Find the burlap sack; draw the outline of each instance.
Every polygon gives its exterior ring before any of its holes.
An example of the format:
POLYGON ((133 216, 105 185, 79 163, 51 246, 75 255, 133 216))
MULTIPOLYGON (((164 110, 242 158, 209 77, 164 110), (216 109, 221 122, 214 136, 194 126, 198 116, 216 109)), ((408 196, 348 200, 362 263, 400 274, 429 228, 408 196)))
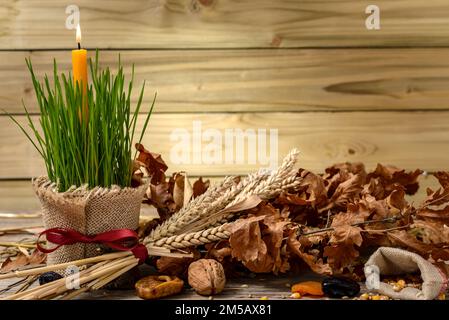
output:
POLYGON ((442 292, 444 292, 447 286, 447 278, 441 270, 428 261, 416 254, 402 249, 387 247, 382 247, 375 251, 371 256, 365 265, 365 275, 367 279, 373 274, 368 274, 368 270, 367 266, 376 266, 379 270, 381 275, 396 275, 419 272, 423 281, 422 290, 410 287, 406 287, 397 293, 390 284, 379 282, 379 288, 375 290, 394 299, 415 300, 431 300, 436 298, 442 292))
MULTIPOLYGON (((79 232, 86 235, 93 235, 112 230, 125 228, 134 230, 138 228, 141 203, 147 186, 143 184, 137 188, 122 188, 115 186, 108 188, 97 187, 92 189, 86 187, 72 188, 65 192, 57 192, 55 184, 51 182, 44 176, 33 180, 33 187, 42 205, 42 216, 45 229, 58 227, 74 229, 79 232)), ((71 245, 64 245, 48 255, 47 262, 49 265, 62 263, 103 254, 108 249, 99 244, 88 244, 79 243, 71 245)))

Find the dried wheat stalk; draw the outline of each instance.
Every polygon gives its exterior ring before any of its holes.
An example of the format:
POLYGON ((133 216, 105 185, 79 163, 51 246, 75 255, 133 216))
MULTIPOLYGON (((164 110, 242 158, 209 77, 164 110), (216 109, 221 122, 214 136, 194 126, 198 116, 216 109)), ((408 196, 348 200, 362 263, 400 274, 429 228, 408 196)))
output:
POLYGON ((222 240, 229 239, 230 233, 227 229, 230 225, 230 223, 226 223, 219 226, 196 232, 189 233, 178 235, 173 236, 160 239, 151 245, 157 247, 162 247, 175 250, 180 249, 207 244, 212 242, 216 242, 222 240))
POLYGON ((184 207, 165 221, 152 231, 149 237, 155 240, 163 238, 168 236, 172 236, 179 228, 189 223, 187 212, 191 215, 195 215, 198 214, 210 205, 218 197, 235 183, 233 177, 226 177, 222 182, 210 188, 203 194, 192 200, 184 207))
POLYGON ((153 243, 160 239, 191 232, 202 230, 215 225, 219 222, 225 222, 234 215, 227 214, 220 215, 220 211, 230 207, 246 199, 250 196, 255 195, 263 199, 268 199, 278 194, 283 191, 294 187, 299 183, 296 179, 296 172, 294 167, 299 153, 298 149, 293 149, 286 157, 283 161, 280 167, 270 173, 265 170, 260 170, 257 172, 249 175, 237 184, 234 183, 235 178, 231 177, 225 178, 223 182, 217 186, 207 191, 201 196, 195 199, 165 222, 154 229, 150 235, 144 240, 144 244, 153 243))

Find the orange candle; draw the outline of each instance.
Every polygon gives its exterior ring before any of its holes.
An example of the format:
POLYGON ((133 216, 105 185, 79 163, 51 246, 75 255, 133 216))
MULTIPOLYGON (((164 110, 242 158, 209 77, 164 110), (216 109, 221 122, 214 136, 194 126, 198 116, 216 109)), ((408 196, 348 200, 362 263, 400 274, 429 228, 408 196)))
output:
POLYGON ((77 82, 82 89, 83 95, 83 113, 86 118, 88 114, 87 97, 88 76, 87 75, 87 50, 81 48, 81 33, 80 26, 78 23, 76 33, 76 40, 78 44, 78 50, 72 50, 72 61, 73 79, 76 86, 77 82))

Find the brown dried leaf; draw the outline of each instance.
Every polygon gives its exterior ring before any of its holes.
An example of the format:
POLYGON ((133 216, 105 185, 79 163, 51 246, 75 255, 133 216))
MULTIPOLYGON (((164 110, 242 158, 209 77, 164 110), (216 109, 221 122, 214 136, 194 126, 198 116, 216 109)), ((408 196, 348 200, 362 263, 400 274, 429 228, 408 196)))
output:
POLYGON ((174 183, 173 192, 173 199, 178 209, 179 209, 186 205, 191 199, 193 194, 193 190, 186 173, 175 173, 173 176, 174 183))
POLYGON ((244 219, 239 220, 231 226, 230 230, 231 234, 229 240, 232 251, 231 252, 232 256, 243 263, 243 265, 253 272, 260 273, 272 272, 277 273, 287 269, 287 265, 281 254, 281 249, 283 238, 284 227, 288 222, 279 220, 280 216, 279 211, 275 209, 270 205, 262 205, 257 208, 257 215, 244 219))
POLYGON ((322 177, 304 169, 299 169, 298 175, 300 178, 300 183, 297 189, 302 191, 300 198, 307 200, 307 204, 317 205, 326 201, 327 199, 327 191, 322 177))
POLYGON ((343 269, 348 267, 353 266, 356 260, 359 256, 359 252, 355 249, 353 245, 340 244, 338 245, 334 245, 328 246, 324 248, 323 256, 326 257, 329 264, 332 268, 334 270, 341 272, 343 271, 343 269))
POLYGON ((287 259, 283 259, 281 255, 281 250, 283 239, 284 231, 284 227, 290 222, 282 221, 278 221, 276 222, 271 219, 265 219, 264 223, 266 227, 263 232, 263 239, 267 246, 268 252, 271 257, 273 261, 272 267, 268 272, 272 271, 275 275, 279 272, 286 272, 288 269, 288 264, 285 263, 287 259))
POLYGON ((449 172, 445 171, 440 171, 433 173, 433 174, 438 180, 440 184, 443 188, 444 189, 449 189, 449 172))
POLYGON ((165 172, 168 168, 168 167, 162 158, 160 154, 150 152, 150 151, 146 150, 142 144, 136 143, 136 148, 139 152, 139 156, 135 159, 142 164, 146 169, 148 173, 151 178, 151 184, 156 185, 162 182, 165 182, 165 172))
POLYGON ((307 205, 312 204, 312 201, 306 199, 306 194, 304 193, 298 194, 294 194, 286 192, 282 192, 276 199, 276 203, 280 204, 291 205, 303 206, 307 205))
POLYGON ((386 197, 385 190, 381 182, 380 183, 380 178, 371 178, 368 183, 363 186, 363 191, 362 189, 361 194, 362 196, 367 195, 371 196, 378 200, 383 199, 386 197))
POLYGON ((173 276, 179 276, 183 278, 187 275, 188 266, 192 262, 201 258, 201 254, 195 249, 188 250, 194 254, 193 258, 185 258, 163 257, 159 258, 156 262, 156 266, 158 270, 161 274, 167 274, 173 276))
POLYGON ((389 238, 393 245, 396 245, 400 247, 408 249, 421 255, 427 258, 431 254, 432 250, 432 246, 424 243, 418 240, 411 234, 404 230, 394 230, 396 231, 391 231, 387 234, 389 238))
POLYGON ((38 265, 44 263, 46 260, 47 255, 44 253, 40 251, 35 249, 32 253, 28 258, 28 265, 38 265))
POLYGON ((16 270, 20 268, 25 266, 29 266, 38 265, 44 263, 46 259, 46 254, 39 251, 35 249, 32 254, 27 256, 20 252, 14 260, 13 260, 8 257, 2 264, 0 268, 0 273, 5 273, 16 270))
POLYGON ((147 200, 148 198, 149 203, 153 205, 157 208, 167 208, 170 203, 174 203, 172 194, 169 192, 170 186, 167 182, 163 182, 156 185, 152 184, 150 184, 146 192, 147 200))
POLYGON ((331 244, 339 244, 350 245, 354 244, 360 247, 362 245, 363 239, 361 234, 362 230, 360 227, 353 226, 347 225, 340 226, 334 227, 330 241, 331 244))
POLYGON ((266 217, 263 216, 252 217, 238 220, 232 224, 229 230, 231 234, 229 240, 230 245, 232 249, 232 256, 242 262, 249 261, 255 261, 259 259, 259 257, 267 254, 267 248, 261 237, 261 231, 258 223, 266 217))
POLYGON ((362 189, 362 176, 358 174, 351 174, 351 177, 347 180, 339 184, 332 195, 333 196, 329 199, 329 203, 324 207, 319 209, 319 213, 320 212, 326 211, 335 207, 340 208, 345 208, 348 203, 355 202, 359 197, 359 195, 362 189))
POLYGON ((332 270, 329 264, 325 264, 321 258, 316 255, 311 254, 304 252, 304 248, 301 243, 296 237, 294 233, 291 233, 287 240, 287 244, 289 249, 309 266, 312 271, 318 274, 325 275, 332 275, 332 270))
POLYGON ((343 163, 339 163, 325 169, 325 172, 330 175, 332 175, 343 172, 355 174, 360 174, 362 177, 366 175, 365 167, 363 163, 359 162, 349 163, 351 162, 347 162, 343 163))
POLYGON ((194 198, 204 193, 209 188, 210 184, 210 180, 203 181, 203 178, 201 177, 193 183, 193 198, 194 198))
POLYGON ((418 179, 423 171, 418 169, 414 171, 407 172, 403 169, 400 169, 394 166, 378 164, 374 172, 368 174, 367 179, 376 178, 380 178, 381 183, 385 186, 386 194, 389 194, 391 190, 397 188, 393 185, 400 185, 404 187, 406 193, 410 195, 415 194, 419 187, 418 179))
POLYGON ((416 214, 416 216, 422 219, 434 221, 438 221, 441 223, 448 223, 449 221, 449 205, 441 209, 435 209, 425 208, 427 207, 418 210, 416 214))
POLYGON ((224 241, 220 241, 217 243, 208 244, 207 243, 206 248, 208 251, 206 257, 208 258, 212 258, 220 262, 223 262, 224 260, 232 255, 232 250, 229 245, 229 241, 227 240, 222 240, 224 241))
POLYGON ((352 212, 343 212, 334 216, 333 220, 332 221, 331 227, 346 226, 347 226, 364 222, 366 218, 366 215, 359 214, 352 212))
POLYGON ((441 243, 449 244, 449 227, 443 224, 435 222, 429 221, 419 220, 415 220, 412 226, 412 230, 424 243, 429 244, 443 244, 441 243))
POLYGON ((427 192, 427 196, 420 206, 420 208, 423 208, 429 206, 438 206, 444 204, 446 204, 449 200, 449 189, 438 189, 434 191, 428 187, 426 191, 427 192))

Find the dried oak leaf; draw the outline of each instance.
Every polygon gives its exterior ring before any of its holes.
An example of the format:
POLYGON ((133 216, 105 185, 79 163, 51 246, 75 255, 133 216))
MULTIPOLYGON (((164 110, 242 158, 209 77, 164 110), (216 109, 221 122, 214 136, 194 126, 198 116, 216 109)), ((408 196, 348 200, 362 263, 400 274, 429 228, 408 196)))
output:
POLYGON ((186 258, 160 257, 156 262, 156 266, 158 270, 161 274, 167 274, 173 276, 177 276, 182 278, 186 278, 187 274, 188 267, 190 263, 201 258, 201 254, 195 249, 190 249, 189 252, 191 252, 195 255, 192 257, 186 258))
MULTIPOLYGON (((245 219, 241 219, 231 225, 230 230, 231 234, 229 240, 232 257, 235 258, 251 271, 257 273, 277 272, 287 269, 286 265, 281 256, 281 248, 283 237, 284 226, 289 222, 283 221, 277 221, 271 214, 254 216, 245 219)), ((267 210, 272 213, 271 206, 261 206, 261 210, 267 210)))
POLYGON ((206 258, 212 258, 220 262, 223 262, 226 258, 231 256, 232 254, 232 250, 229 245, 229 241, 228 240, 224 240, 217 243, 206 244, 207 253, 206 258))
POLYGON ((332 176, 337 174, 340 173, 347 173, 358 174, 364 178, 366 176, 366 172, 364 164, 360 162, 356 162, 350 163, 351 162, 347 162, 343 163, 339 163, 325 169, 325 171, 328 176, 332 176))
POLYGON ((425 207, 418 210, 417 211, 416 216, 420 218, 421 219, 434 221, 438 221, 441 223, 449 223, 449 205, 447 205, 447 206, 441 209, 433 209, 425 207))
POLYGON ((334 227, 331 237, 329 241, 332 244, 339 244, 350 245, 354 244, 360 247, 362 245, 363 239, 361 234, 362 230, 360 227, 347 225, 342 225, 340 226, 334 227))
POLYGON ((425 243, 428 244, 449 244, 449 227, 443 224, 437 222, 421 220, 415 220, 411 227, 412 229, 411 231, 425 243))
POLYGON ((135 159, 148 171, 148 175, 151 177, 150 184, 156 185, 162 182, 165 182, 165 172, 168 168, 168 167, 162 158, 160 154, 150 152, 150 151, 146 150, 142 144, 137 143, 136 148, 139 152, 138 157, 135 159))
POLYGON ((358 226, 353 225, 364 222, 367 216, 365 215, 359 214, 352 212, 343 212, 345 213, 340 213, 334 216, 331 226, 333 229, 330 241, 331 244, 341 244, 350 245, 354 244, 360 247, 363 241, 362 234, 361 236, 362 229, 358 226))
POLYGON ((368 183, 363 186, 363 191, 362 189, 361 194, 362 196, 369 195, 373 197, 377 200, 384 199, 387 195, 385 190, 384 187, 380 181, 380 178, 371 178, 368 183))
POLYGON ((393 245, 401 247, 417 253, 426 258, 432 257, 433 261, 437 261, 441 260, 445 261, 449 260, 449 245, 445 244, 428 244, 418 240, 415 236, 411 234, 412 230, 408 232, 404 230, 396 230, 388 233, 388 235, 393 245))
POLYGON ((440 171, 433 173, 433 174, 438 180, 440 184, 443 188, 444 189, 449 189, 449 172, 445 171, 440 171))
POLYGON ((288 271, 289 267, 288 260, 282 257, 281 252, 282 244, 284 236, 284 229, 288 222, 284 221, 272 221, 265 219, 264 221, 265 227, 263 233, 264 234, 263 239, 267 246, 268 252, 271 257, 273 261, 272 269, 267 272, 271 271, 275 274, 278 274, 278 272, 284 272, 288 271))
POLYGON ((300 183, 297 189, 301 190, 302 196, 300 197, 306 200, 306 204, 317 205, 327 200, 327 191, 322 177, 304 169, 299 169, 298 174, 300 183))
POLYGON ((449 189, 444 189, 440 188, 434 191, 432 189, 428 188, 426 189, 427 196, 424 200, 420 206, 420 208, 423 208, 429 206, 438 206, 444 204, 446 204, 449 200, 449 189))
MULTIPOLYGON (((379 200, 374 197, 370 195, 365 195, 363 199, 358 202, 358 204, 368 209, 368 211, 372 214, 368 217, 373 220, 383 220, 389 218, 396 217, 394 218, 400 217, 399 221, 393 222, 395 221, 389 222, 397 224, 402 220, 406 221, 407 220, 410 207, 405 199, 405 193, 403 189, 393 189, 389 196, 384 199, 379 200)), ((378 229, 384 229, 388 222, 384 221, 384 222, 375 223, 371 223, 365 226, 365 229, 373 230, 378 229)))
POLYGON ((359 256, 359 251, 355 249, 353 245, 341 244, 336 245, 326 246, 324 249, 323 256, 327 257, 327 261, 334 271, 341 272, 343 271, 343 269, 348 267, 353 266, 356 260, 359 256))
POLYGON ((416 237, 412 235, 408 232, 404 230, 394 230, 396 231, 391 231, 387 233, 388 236, 393 245, 400 246, 398 247, 406 248, 419 254, 427 258, 431 254, 432 250, 432 246, 416 239, 416 237))
POLYGON ((359 176, 361 181, 361 185, 365 184, 366 172, 363 163, 339 163, 325 169, 325 174, 323 175, 323 179, 326 187, 327 195, 330 198, 335 192, 338 186, 342 183, 350 179, 352 176, 357 175, 359 176))
POLYGON ((448 188, 449 173, 440 171, 434 174, 437 179, 442 187, 434 191, 429 188, 426 190, 427 196, 425 200, 421 204, 417 210, 417 217, 424 219, 434 219, 438 220, 443 221, 449 218, 449 186, 448 188), (441 206, 445 205, 445 207, 441 206))
POLYGON ((359 197, 362 187, 363 180, 361 174, 351 174, 349 179, 339 184, 332 195, 328 202, 326 206, 319 209, 319 213, 320 212, 326 211, 335 207, 340 208, 345 208, 348 203, 355 202, 359 197))
POLYGON ((174 173, 172 179, 173 177, 173 199, 176 205, 177 209, 179 209, 186 205, 189 202, 193 195, 193 189, 190 183, 186 173, 180 172, 182 173, 174 173))
POLYGON ((195 181, 193 185, 193 198, 197 197, 205 192, 206 192, 210 185, 210 180, 203 181, 203 178, 199 176, 198 180, 195 181))
POLYGON ((174 202, 173 197, 170 191, 170 184, 166 182, 162 182, 156 185, 150 184, 146 192, 147 202, 153 205, 157 208, 169 208, 171 212, 176 210, 176 205, 174 202))
MULTIPOLYGON (((289 251, 296 255, 309 266, 312 271, 318 274, 325 275, 332 275, 332 270, 329 264, 324 263, 322 258, 320 258, 318 254, 314 255, 309 253, 304 252, 304 247, 301 243, 296 237, 294 231, 288 236, 287 244, 289 251)), ((303 238, 305 237, 300 237, 303 238)))
POLYGON ((41 252, 38 250, 34 250, 32 254, 28 256, 20 252, 14 260, 8 257, 2 264, 0 268, 0 273, 6 273, 17 269, 26 266, 30 266, 42 264, 46 261, 46 254, 41 252))
POLYGON ((245 219, 241 219, 232 224, 229 230, 231 234, 229 240, 230 245, 232 249, 232 256, 245 264, 245 262, 261 260, 261 257, 267 255, 267 248, 262 239, 261 231, 258 223, 266 217, 262 216, 254 216, 245 219))
POLYGON ((389 209, 389 213, 392 215, 396 215, 401 214, 403 210, 407 207, 408 203, 405 199, 405 193, 404 191, 400 189, 396 189, 391 192, 389 196, 385 199, 385 201, 389 209))
POLYGON ((288 205, 294 205, 303 206, 308 205, 312 203, 309 199, 308 201, 305 193, 295 194, 294 194, 287 192, 283 192, 276 198, 275 202, 279 204, 288 205))
POLYGON ((433 174, 438 180, 441 186, 441 187, 434 191, 428 187, 426 191, 427 195, 426 199, 422 203, 419 208, 423 208, 431 206, 440 206, 449 202, 449 172, 440 171, 433 174))
POLYGON ((415 194, 419 187, 418 179, 423 171, 417 168, 415 171, 406 172, 404 169, 400 169, 394 166, 378 164, 375 170, 367 175, 367 180, 370 180, 372 178, 380 178, 380 182, 384 185, 386 191, 386 195, 390 193, 395 184, 399 184, 405 188, 405 192, 410 195, 415 194))

